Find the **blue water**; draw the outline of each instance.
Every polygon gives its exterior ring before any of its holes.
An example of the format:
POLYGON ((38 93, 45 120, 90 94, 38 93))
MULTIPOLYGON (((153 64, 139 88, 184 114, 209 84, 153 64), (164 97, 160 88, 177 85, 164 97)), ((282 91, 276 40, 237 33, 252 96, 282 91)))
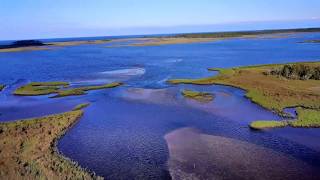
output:
POLYGON ((285 38, 245 39, 233 39, 214 42, 159 46, 106 48, 107 44, 61 47, 49 50, 8 53, 0 53, 0 82, 9 85, 0 95, 0 121, 5 121, 45 115, 70 110, 74 105, 84 102, 91 102, 82 119, 59 141, 58 148, 66 156, 76 161, 82 166, 91 170, 108 179, 170 179, 167 164, 169 154, 164 135, 179 128, 188 127, 199 129, 205 133, 238 139, 273 149, 304 161, 320 169, 320 146, 318 142, 320 135, 319 129, 286 129, 263 131, 259 132, 250 130, 247 126, 250 122, 259 119, 268 119, 281 120, 277 115, 251 102, 244 97, 245 92, 236 88, 221 86, 169 85, 165 81, 172 78, 198 78, 215 74, 206 70, 209 67, 229 67, 249 65, 320 60, 320 45, 296 43, 308 39, 320 39, 320 33, 292 34, 285 38), (69 81, 73 85, 96 84, 122 80, 127 85, 117 88, 90 92, 88 95, 55 99, 51 99, 47 96, 35 97, 17 97, 12 95, 12 91, 17 87, 30 81, 69 81), (181 90, 186 88, 211 92, 216 95, 214 101, 207 104, 203 104, 184 99, 180 94, 181 90), (147 96, 147 90, 157 89, 163 91, 162 95, 156 93, 152 96, 147 96), (131 88, 140 88, 141 94, 130 94, 131 88), (303 134, 300 139, 296 139, 296 133, 303 134))

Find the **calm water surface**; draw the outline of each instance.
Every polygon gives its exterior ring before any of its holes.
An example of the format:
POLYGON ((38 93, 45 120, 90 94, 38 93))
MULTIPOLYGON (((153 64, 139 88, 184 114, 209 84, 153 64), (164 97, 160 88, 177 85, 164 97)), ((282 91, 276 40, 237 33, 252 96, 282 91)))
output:
POLYGON ((258 119, 267 120, 281 120, 277 115, 251 102, 244 97, 245 92, 235 88, 223 86, 205 86, 185 85, 173 86, 165 83, 166 79, 177 78, 198 78, 215 74, 206 70, 209 67, 229 67, 249 65, 320 60, 319 44, 303 44, 298 42, 308 39, 320 38, 320 33, 292 35, 286 38, 244 39, 236 39, 215 42, 147 47, 132 47, 106 48, 107 44, 93 45, 84 45, 59 48, 43 51, 36 51, 9 53, 0 53, 0 82, 9 85, 0 95, 0 121, 7 121, 67 111, 83 101, 92 103, 85 111, 83 118, 59 141, 58 148, 66 156, 78 162, 82 166, 87 168, 108 179, 170 179, 167 163, 169 157, 167 144, 164 138, 166 134, 180 128, 189 127, 198 129, 207 134, 237 139, 272 149, 304 161, 320 170, 320 142, 319 144, 320 133, 319 129, 298 129, 288 128, 264 131, 252 131, 247 127, 248 123, 258 119), (124 81, 126 85, 118 88, 95 91, 84 96, 55 99, 51 99, 47 96, 35 97, 18 97, 11 95, 14 89, 30 81, 55 81, 62 80, 71 82, 74 86, 103 83, 117 81, 124 81), (212 92, 216 96, 213 102, 204 104, 185 99, 180 95, 181 89, 191 89, 212 92))

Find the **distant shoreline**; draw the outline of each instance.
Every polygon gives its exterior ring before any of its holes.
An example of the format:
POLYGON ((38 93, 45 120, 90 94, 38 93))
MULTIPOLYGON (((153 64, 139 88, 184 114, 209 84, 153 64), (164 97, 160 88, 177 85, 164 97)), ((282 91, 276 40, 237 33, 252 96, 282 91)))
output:
MULTIPOLYGON (((49 42, 44 42, 37 40, 29 40, 15 41, 11 44, 7 45, 0 45, 0 52, 14 52, 23 51, 46 50, 50 49, 54 47, 73 46, 87 44, 101 44, 120 41, 136 39, 139 40, 150 40, 142 43, 135 43, 127 45, 120 45, 121 48, 123 46, 152 46, 172 44, 182 44, 200 42, 207 42, 226 39, 231 38, 239 38, 243 37, 254 38, 260 36, 266 35, 289 34, 299 33, 320 32, 320 28, 299 28, 297 29, 283 29, 265 30, 243 31, 212 32, 194 33, 186 33, 167 35, 147 35, 138 37, 134 37, 134 36, 121 39, 117 38, 106 39, 106 37, 100 37, 104 39, 86 40, 73 40, 65 41, 49 42), (37 42, 39 43, 34 45, 30 44, 26 45, 18 43, 23 41, 30 42, 37 42)), ((119 46, 110 46, 113 47, 119 47, 119 46)))

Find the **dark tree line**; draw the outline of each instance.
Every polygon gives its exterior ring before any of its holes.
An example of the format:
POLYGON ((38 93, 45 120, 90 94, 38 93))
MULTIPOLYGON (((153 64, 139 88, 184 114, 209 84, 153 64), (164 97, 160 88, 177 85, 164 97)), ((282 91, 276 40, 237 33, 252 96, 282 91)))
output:
POLYGON ((320 66, 315 66, 300 64, 295 64, 293 65, 285 65, 282 67, 278 69, 274 69, 268 72, 265 72, 266 75, 275 75, 287 78, 288 79, 294 79, 307 80, 311 79, 316 80, 320 80, 320 66))

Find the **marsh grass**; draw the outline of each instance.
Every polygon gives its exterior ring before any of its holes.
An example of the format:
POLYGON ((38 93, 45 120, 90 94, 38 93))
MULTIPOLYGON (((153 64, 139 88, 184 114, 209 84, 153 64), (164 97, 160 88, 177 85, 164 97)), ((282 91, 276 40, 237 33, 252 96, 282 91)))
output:
POLYGON ((76 88, 67 89, 65 90, 61 90, 57 91, 57 95, 53 96, 53 98, 63 97, 68 96, 73 96, 82 95, 86 94, 86 91, 95 90, 103 89, 112 88, 122 85, 123 83, 118 82, 114 82, 114 83, 107 84, 95 86, 87 86, 76 88))
POLYGON ((69 83, 67 82, 32 82, 28 84, 20 87, 14 91, 14 95, 27 96, 34 96, 43 95, 56 94, 53 98, 69 96, 82 95, 86 94, 86 91, 102 89, 111 88, 116 87, 122 85, 122 83, 118 82, 96 86, 85 86, 77 88, 63 89, 69 87, 69 83))
POLYGON ((320 110, 307 109, 303 108, 297 108, 298 119, 297 120, 290 123, 290 126, 295 127, 307 127, 316 128, 320 127, 320 110))
POLYGON ((270 128, 275 128, 284 127, 288 125, 289 123, 286 121, 255 121, 249 124, 250 128, 257 130, 265 129, 270 128))
POLYGON ((26 96, 49 95, 47 94, 57 93, 60 88, 69 86, 69 83, 65 82, 32 82, 28 84, 20 87, 14 91, 14 95, 26 96))
POLYGON ((205 92, 201 92, 188 90, 183 90, 181 93, 184 97, 196 100, 202 102, 209 102, 213 100, 213 95, 209 93, 205 92))
POLYGON ((38 118, 28 119, 4 123, 0 123, 0 176, 5 179, 96 179, 100 178, 91 173, 90 173, 83 169, 75 163, 59 154, 56 148, 56 142, 72 125, 76 123, 83 114, 83 110, 75 110, 66 113, 56 114, 38 118))
POLYGON ((2 91, 4 89, 5 85, 0 84, 0 91, 2 91))
MULTIPOLYGON (((218 70, 219 74, 216 76, 198 79, 175 79, 167 81, 173 84, 194 84, 203 85, 218 84, 231 86, 243 89, 247 91, 246 96, 254 102, 268 109, 283 115, 283 109, 287 107, 303 107, 313 109, 320 109, 320 81, 311 79, 307 80, 302 80, 279 78, 275 76, 269 76, 264 74, 264 72, 284 66, 279 64, 272 65, 265 65, 241 67, 226 69, 209 69, 212 70, 218 70)), ((302 64, 310 66, 319 66, 320 62, 310 62, 308 63, 293 63, 296 64, 302 64)))
POLYGON ((296 120, 278 121, 255 121, 250 124, 250 128, 259 130, 260 129, 273 128, 284 127, 288 126, 298 128, 316 128, 320 127, 320 110, 308 109, 300 107, 296 108, 298 117, 296 120))
POLYGON ((74 111, 78 110, 82 110, 82 109, 87 107, 91 104, 89 103, 83 103, 78 105, 72 110, 74 111))
POLYGON ((246 97, 252 101, 268 109, 278 113, 280 115, 285 117, 288 115, 282 110, 288 107, 298 107, 298 119, 295 121, 285 121, 281 122, 277 121, 260 121, 254 122, 249 126, 260 128, 282 127, 286 126, 297 127, 320 127, 320 82, 317 77, 317 68, 320 67, 320 62, 305 62, 303 63, 277 64, 239 67, 226 69, 218 68, 211 68, 208 70, 220 71, 217 76, 199 79, 177 79, 167 81, 173 84, 194 84, 203 85, 218 84, 232 86, 246 90, 246 97), (290 78, 270 75, 269 73, 275 69, 286 71, 289 67, 293 68, 289 71, 297 78, 290 78))

